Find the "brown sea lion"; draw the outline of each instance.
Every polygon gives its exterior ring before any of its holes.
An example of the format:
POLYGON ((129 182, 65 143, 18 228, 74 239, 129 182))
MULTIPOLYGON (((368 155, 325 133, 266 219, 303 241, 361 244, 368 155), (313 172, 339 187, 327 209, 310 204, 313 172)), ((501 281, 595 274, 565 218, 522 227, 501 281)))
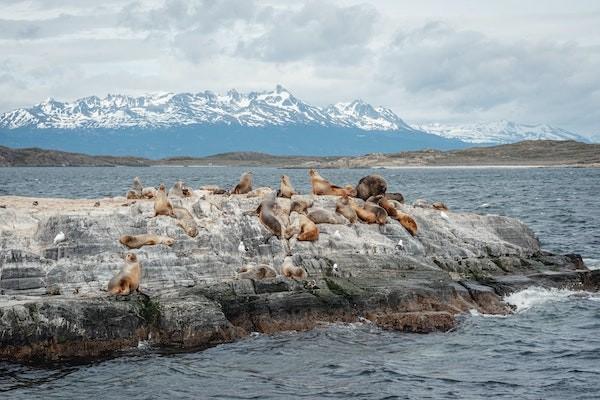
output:
POLYGON ((432 202, 432 207, 437 210, 448 211, 448 208, 443 202, 437 201, 433 203, 432 202))
POLYGON ((347 219, 333 211, 328 210, 321 208, 311 208, 309 212, 307 213, 307 217, 312 221, 317 224, 343 224, 347 223, 347 219))
POLYGON ((299 223, 300 231, 297 237, 297 241, 314 241, 318 240, 319 236, 319 230, 315 223, 309 219, 306 215, 302 214, 298 214, 299 223))
POLYGON ((398 210, 393 206, 392 201, 387 198, 387 195, 382 195, 378 196, 374 196, 377 202, 388 214, 392 218, 396 220, 413 236, 415 236, 417 232, 417 225, 415 220, 409 215, 403 212, 398 210))
POLYGON ((290 198, 296 193, 293 186, 292 185, 289 177, 285 175, 282 175, 280 179, 280 188, 277 193, 277 197, 290 198))
POLYGON ((139 178, 139 177, 135 176, 133 180, 132 187, 127 193, 127 199, 141 199, 142 197, 142 193, 143 187, 139 178))
POLYGON ((290 213, 292 212, 296 212, 305 214, 306 213, 308 208, 312 206, 313 202, 308 200, 295 198, 291 202, 290 209, 290 213))
POLYGON ((364 202, 366 203, 362 207, 367 211, 372 213, 375 214, 376 218, 376 222, 381 225, 386 224, 388 215, 385 209, 377 204, 368 202, 364 202))
POLYGON ((312 193, 316 195, 335 195, 339 196, 348 195, 352 195, 353 191, 351 187, 344 188, 337 186, 333 185, 328 181, 322 177, 320 175, 316 170, 310 168, 309 172, 312 188, 312 193))
POLYGON ((386 192, 385 195, 389 200, 393 200, 398 202, 400 203, 404 203, 404 197, 401 193, 395 192, 397 193, 392 193, 386 192))
POLYGON ((184 182, 178 180, 170 190, 168 194, 169 196, 186 197, 191 197, 192 194, 190 189, 189 188, 185 186, 184 182))
POLYGON ((289 256, 285 258, 281 268, 282 275, 288 278, 296 280, 302 280, 306 279, 307 275, 306 271, 304 268, 294 265, 293 260, 292 262, 292 257, 289 256))
POLYGON ((274 199, 266 199, 261 202, 256 211, 262 224, 266 227, 275 235, 280 239, 284 237, 284 224, 281 219, 278 215, 281 211, 281 208, 274 199))
POLYGON ((385 224, 386 222, 387 214, 384 209, 375 204, 366 201, 363 207, 358 206, 354 201, 350 200, 351 206, 356 213, 359 219, 366 223, 371 224, 385 224))
POLYGON ((273 278, 277 276, 276 270, 270 266, 265 264, 262 264, 257 266, 253 265, 244 266, 239 269, 238 274, 238 278, 244 279, 261 280, 267 278, 273 278))
POLYGON ((134 291, 139 291, 139 287, 141 276, 141 264, 134 253, 128 253, 125 258, 125 264, 119 273, 110 280, 108 284, 108 290, 111 294, 120 295, 128 295, 134 291))
POLYGON ((370 197, 386 193, 387 188, 387 184, 384 178, 378 175, 369 175, 360 179, 359 183, 356 187, 356 197, 361 198, 362 200, 366 200, 370 197))
POLYGON ((176 240, 166 236, 161 236, 153 234, 142 234, 140 235, 124 235, 120 237, 119 242, 124 245, 131 249, 136 249, 140 248, 145 245, 151 245, 164 244, 168 246, 172 246, 176 240))
POLYGON ((232 194, 245 194, 251 191, 252 189, 253 177, 252 172, 245 172, 245 173, 241 175, 239 183, 236 185, 232 192, 232 194))
POLYGON ((180 207, 174 207, 173 210, 174 215, 178 222, 176 223, 191 237, 196 237, 198 234, 198 228, 197 224, 192 215, 187 209, 180 207))
POLYGON ((170 201, 168 200, 166 190, 164 184, 161 183, 158 190, 156 192, 154 198, 154 207, 155 215, 153 216, 164 215, 174 217, 173 207, 170 201))
POLYGON ((355 223, 358 218, 356 211, 352 207, 350 198, 347 196, 343 196, 336 201, 336 213, 341 215, 345 217, 350 223, 355 223))

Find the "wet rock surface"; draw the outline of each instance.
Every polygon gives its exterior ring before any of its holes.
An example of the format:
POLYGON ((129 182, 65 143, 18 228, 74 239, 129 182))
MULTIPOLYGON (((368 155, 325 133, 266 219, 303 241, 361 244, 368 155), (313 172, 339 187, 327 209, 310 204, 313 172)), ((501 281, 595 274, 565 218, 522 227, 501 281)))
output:
MULTIPOLYGON (((146 341, 156 345, 183 348, 198 348, 231 341, 255 331, 268 333, 284 330, 307 330, 321 323, 367 319, 385 328, 414 332, 447 331, 456 325, 456 316, 471 310, 493 314, 511 313, 501 296, 531 285, 597 290, 600 280, 598 273, 588 270, 577 255, 554 255, 541 250, 535 235, 521 222, 507 217, 461 213, 404 205, 400 210, 414 217, 420 229, 414 238, 396 221, 388 218, 387 225, 347 224, 319 224, 319 240, 312 242, 279 239, 263 226, 254 212, 267 189, 260 189, 245 195, 214 195, 206 191, 194 191, 192 198, 172 198, 173 206, 187 208, 198 226, 198 235, 190 238, 171 216, 154 217, 152 200, 128 201, 124 198, 92 200, 42 199, 3 197, 0 212, 0 358, 15 360, 59 360, 106 356, 146 341), (135 252, 142 264, 141 294, 117 297, 106 293, 107 282, 123 265, 123 256, 129 251, 135 252), (279 272, 286 256, 308 273, 307 280, 297 281, 280 276, 259 280, 239 279, 236 274, 240 266, 266 264, 279 272), (119 243, 119 236, 150 233, 176 239, 172 247, 162 244, 130 250, 119 243), (55 245, 52 240, 62 231, 67 239, 55 245)), ((312 207, 334 210, 336 197, 316 196, 312 207)), ((283 209, 289 208, 289 199, 278 199, 283 209)))

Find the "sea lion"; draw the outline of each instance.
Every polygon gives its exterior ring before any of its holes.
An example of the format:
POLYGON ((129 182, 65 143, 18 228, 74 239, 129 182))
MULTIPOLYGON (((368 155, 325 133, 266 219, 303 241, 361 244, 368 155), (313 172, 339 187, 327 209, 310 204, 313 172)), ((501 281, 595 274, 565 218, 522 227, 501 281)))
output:
POLYGON ((284 224, 281 219, 278 215, 281 211, 281 208, 274 199, 266 199, 261 202, 256 211, 262 224, 266 227, 275 235, 280 239, 284 237, 284 224))
POLYGON ((293 186, 292 185, 289 177, 285 175, 282 175, 280 179, 280 188, 277 193, 277 197, 291 198, 296 193, 293 186))
POLYGON ((128 253, 125 258, 125 264, 119 273, 110 280, 108 284, 108 290, 111 294, 120 295, 128 295, 135 291, 139 291, 139 287, 141 276, 141 264, 134 253, 128 253))
POLYGON ((267 278, 273 278, 277 276, 276 270, 270 266, 265 264, 262 264, 257 266, 253 265, 244 266, 239 269, 238 274, 238 278, 244 279, 261 280, 267 278))
POLYGON ((311 220, 304 214, 298 214, 298 219, 300 230, 297 237, 297 241, 314 241, 318 240, 319 236, 319 230, 315 223, 311 220))
POLYGON ((313 208, 308 212, 307 216, 310 220, 317 224, 344 224, 348 221, 344 217, 332 211, 321 208, 313 208))
POLYGON ((364 202, 366 203, 362 207, 367 211, 372 213, 375 214, 376 218, 376 222, 381 225, 386 224, 388 215, 385 209, 377 204, 368 202, 364 202))
POLYGON ((337 186, 333 185, 328 181, 322 177, 320 175, 316 170, 310 168, 309 173, 312 189, 312 193, 316 195, 335 195, 339 196, 348 195, 352 195, 353 191, 351 187, 344 188, 337 186))
POLYGON ((378 196, 375 196, 377 202, 387 213, 390 217, 396 220, 413 236, 415 236, 417 232, 417 225, 415 220, 409 215, 403 212, 398 210, 393 206, 392 201, 387 198, 387 195, 382 195, 378 196))
POLYGON ((142 189, 142 198, 150 199, 154 198, 155 194, 157 190, 155 187, 146 187, 142 189))
POLYGON ((358 218, 356 211, 355 212, 350 203, 351 199, 347 196, 343 196, 337 200, 336 205, 336 213, 341 215, 345 217, 350 223, 355 223, 358 218))
POLYGON ((291 201, 290 208, 290 213, 292 212, 296 212, 305 214, 306 213, 308 208, 312 206, 313 202, 304 199, 300 199, 296 198, 291 201))
POLYGON ((251 191, 252 189, 253 177, 252 172, 245 172, 245 173, 241 175, 239 183, 236 185, 232 192, 232 194, 245 194, 251 191))
POLYGON ((191 237, 196 237, 198 234, 198 227, 191 213, 187 209, 180 207, 174 207, 173 210, 174 217, 177 218, 177 225, 184 229, 185 232, 191 237))
POLYGON ((154 205, 155 217, 159 215, 164 215, 174 217, 173 207, 170 201, 168 200, 166 190, 164 184, 161 183, 158 190, 156 191, 154 199, 154 205))
POLYGON ((437 210, 448 211, 448 208, 443 202, 437 201, 433 203, 432 202, 432 207, 437 210))
POLYGON ((172 246, 176 240, 166 236, 161 236, 153 234, 142 234, 140 235, 124 235, 120 237, 119 242, 124 245, 131 249, 136 249, 140 248, 145 245, 151 245, 164 244, 168 246, 172 246))
POLYGON ((170 196, 185 197, 191 197, 192 194, 190 188, 186 187, 183 181, 177 181, 174 185, 169 191, 168 195, 170 196))
POLYGON ((141 199, 142 197, 142 191, 143 187, 139 178, 139 177, 135 176, 133 180, 132 187, 127 193, 126 198, 129 199, 141 199))
POLYGON ((404 203, 404 196, 400 193, 399 192, 393 193, 386 192, 385 195, 389 200, 393 200, 398 202, 400 203, 404 203))
POLYGON ((384 178, 378 175, 369 175, 360 179, 359 183, 356 187, 356 197, 361 198, 362 200, 366 200, 370 197, 386 193, 387 188, 387 184, 384 178))
POLYGON ((359 219, 369 224, 386 224, 387 214, 384 209, 373 203, 365 202, 363 207, 358 206, 354 201, 350 200, 350 204, 356 213, 359 219))
POLYGON ((289 256, 285 258, 281 268, 282 275, 288 278, 296 280, 303 280, 307 278, 307 274, 304 268, 294 265, 293 260, 292 262, 292 257, 289 256))

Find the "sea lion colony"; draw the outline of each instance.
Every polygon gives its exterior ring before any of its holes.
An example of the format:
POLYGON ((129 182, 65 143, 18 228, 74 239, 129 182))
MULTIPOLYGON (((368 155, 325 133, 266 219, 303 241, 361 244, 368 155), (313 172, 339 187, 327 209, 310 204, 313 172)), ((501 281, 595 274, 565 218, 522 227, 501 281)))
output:
MULTIPOLYGON (((324 178, 313 168, 309 172, 313 196, 326 195, 340 196, 333 211, 322 208, 311 208, 313 204, 312 199, 298 198, 292 199, 297 193, 286 175, 281 176, 280 187, 275 196, 252 189, 252 172, 245 172, 238 183, 230 192, 214 186, 200 188, 214 194, 233 195, 244 195, 250 197, 262 196, 262 200, 255 212, 261 223, 274 235, 282 240, 288 240, 295 236, 297 241, 315 241, 319 239, 319 231, 318 224, 353 224, 358 222, 383 225, 388 223, 388 217, 400 223, 411 235, 416 236, 418 228, 413 217, 397 209, 405 198, 399 193, 387 193, 387 184, 383 177, 376 175, 369 175, 361 179, 356 187, 348 185, 344 187, 336 186, 324 178), (277 202, 276 197, 291 199, 289 208, 285 208, 277 202)), ((143 186, 139 178, 135 176, 132 187, 126 194, 127 199, 154 199, 154 217, 165 216, 177 219, 177 224, 191 237, 198 235, 198 227, 194 218, 188 210, 182 207, 174 207, 169 198, 191 197, 193 191, 178 180, 168 194, 163 183, 157 188, 143 186)), ((276 277, 278 275, 297 280, 306 280, 307 272, 300 266, 295 265, 289 253, 278 270, 268 265, 248 265, 241 267, 237 274, 239 278, 257 280, 276 277)), ((134 253, 128 253, 125 259, 125 266, 109 283, 109 293, 120 295, 126 295, 139 290, 139 283, 141 276, 141 264, 134 253)), ((156 245, 161 244, 172 246, 175 240, 169 237, 150 234, 121 236, 118 241, 130 249, 138 249, 145 245, 156 245)), ((438 210, 448 210, 443 203, 434 203, 431 208, 438 210)))

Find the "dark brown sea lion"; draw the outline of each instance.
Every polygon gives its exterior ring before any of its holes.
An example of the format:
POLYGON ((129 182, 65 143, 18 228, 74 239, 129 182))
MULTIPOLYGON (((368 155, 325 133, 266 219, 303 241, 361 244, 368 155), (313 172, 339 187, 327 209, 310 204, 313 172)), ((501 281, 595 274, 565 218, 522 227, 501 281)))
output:
POLYGON ((284 224, 278 215, 281 211, 281 208, 274 199, 266 199, 261 202, 256 211, 262 224, 266 227, 275 235, 280 239, 284 237, 284 224))
POLYGON ((361 198, 362 200, 366 200, 370 197, 386 193, 387 188, 387 184, 384 178, 378 175, 369 175, 360 179, 359 183, 356 187, 356 197, 361 198))

